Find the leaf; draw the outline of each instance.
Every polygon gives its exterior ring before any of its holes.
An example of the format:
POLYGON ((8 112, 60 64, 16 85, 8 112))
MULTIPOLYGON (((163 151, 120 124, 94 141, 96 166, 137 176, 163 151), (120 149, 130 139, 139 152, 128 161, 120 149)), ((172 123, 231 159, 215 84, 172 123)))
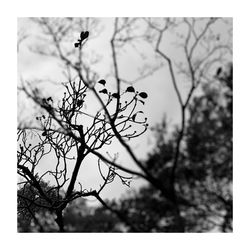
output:
POLYGON ((105 86, 106 82, 104 79, 102 79, 97 82, 105 86))
POLYGON ((75 48, 77 48, 79 45, 79 43, 74 43, 75 48))
POLYGON ((99 93, 108 94, 108 92, 106 88, 105 88, 101 90, 100 89, 99 93))
POLYGON ((137 113, 135 114, 131 117, 132 121, 136 121, 135 120, 137 113))
POLYGON ((126 90, 126 92, 135 92, 135 89, 131 86, 129 86, 126 90))
POLYGON ((85 40, 87 37, 88 39, 89 33, 87 30, 86 32, 82 31, 80 34, 81 41, 85 40))
POLYGON ((42 134, 42 136, 46 136, 46 132, 45 130, 42 134))
POLYGON ((83 30, 80 34, 81 41, 82 40, 84 39, 85 32, 83 30))
POLYGON ((114 93, 113 92, 112 97, 117 98, 119 98, 119 94, 118 93, 114 93))
POLYGON ((87 31, 86 30, 84 39, 88 38, 89 34, 89 31, 87 31))
POLYGON ((148 97, 147 93, 145 92, 141 92, 140 91, 139 96, 144 99, 148 97))

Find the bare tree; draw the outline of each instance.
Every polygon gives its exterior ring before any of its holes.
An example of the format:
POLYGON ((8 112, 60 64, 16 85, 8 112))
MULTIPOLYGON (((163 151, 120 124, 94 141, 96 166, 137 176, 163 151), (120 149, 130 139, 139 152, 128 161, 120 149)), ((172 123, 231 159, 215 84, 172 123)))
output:
MULTIPOLYGON (((62 100, 56 105, 51 97, 42 97, 38 89, 29 89, 23 85, 22 89, 29 97, 48 113, 36 118, 41 128, 23 129, 18 130, 18 140, 19 144, 18 155, 18 174, 23 177, 20 183, 23 192, 18 196, 26 201, 28 207, 34 205, 43 207, 53 211, 57 216, 56 221, 61 231, 64 231, 62 216, 62 212, 70 201, 80 197, 93 196, 105 204, 101 198, 100 193, 106 185, 113 181, 115 177, 119 177, 122 183, 128 185, 131 177, 122 176, 116 169, 126 170, 127 173, 141 175, 141 174, 125 168, 116 164, 114 157, 109 159, 97 151, 104 146, 111 144, 114 137, 118 137, 124 144, 124 140, 129 140, 140 135, 146 131, 147 127, 146 120, 139 117, 144 113, 141 110, 137 111, 138 104, 141 105, 142 99, 147 97, 146 92, 135 92, 134 88, 128 87, 125 92, 120 93, 120 101, 118 107, 113 114, 110 107, 118 100, 118 94, 109 92, 105 86, 98 93, 95 86, 89 86, 81 79, 77 82, 70 82, 65 85, 65 91, 62 100), (99 190, 87 191, 79 184, 79 191, 74 191, 74 189, 79 170, 85 157, 91 153, 95 155, 99 158, 98 163, 100 173, 103 179, 103 183, 99 190), (83 106, 89 89, 93 91, 102 103, 103 107, 93 116, 83 111, 83 106), (48 170, 39 175, 37 168, 40 161, 45 155, 50 153, 54 153, 56 160, 53 170, 48 170), (49 174, 53 177, 56 184, 45 191, 41 185, 49 174), (32 200, 29 196, 25 197, 26 190, 32 186, 37 192, 32 200), (69 177, 68 168, 68 161, 75 160, 75 165, 71 177, 69 177), (30 133, 37 138, 38 142, 34 145, 29 143, 29 139, 30 133), (107 174, 102 174, 103 162, 105 162, 108 168, 107 174), (62 196, 62 190, 68 182, 67 192, 62 196), (141 127, 141 131, 131 130, 134 125, 141 127), (91 122, 88 124, 81 122, 86 120, 85 117, 90 118, 91 122), (69 156, 73 152, 77 157, 69 156), (104 99, 100 95, 106 96, 104 99)), ((101 79, 98 83, 100 85, 105 85, 105 80, 101 79)))
MULTIPOLYGON (((24 83, 20 89, 46 112, 46 115, 37 116, 39 127, 32 129, 30 133, 38 138, 39 143, 34 146, 28 144, 27 130, 20 126, 18 133, 19 148, 18 153, 18 172, 23 178, 20 183, 23 192, 19 197, 26 200, 25 210, 34 205, 49 209, 56 214, 56 221, 61 231, 64 231, 63 218, 63 211, 69 202, 79 197, 94 196, 106 207, 121 217, 118 211, 113 210, 101 199, 100 194, 104 187, 117 176, 127 186, 132 177, 120 175, 119 170, 144 179, 154 186, 169 203, 175 214, 178 231, 185 231, 185 226, 181 216, 175 191, 176 177, 176 170, 178 166, 180 148, 184 137, 186 126, 188 105, 198 86, 204 81, 209 81, 209 73, 216 63, 224 60, 230 50, 230 46, 219 42, 220 38, 213 34, 212 25, 219 20, 215 18, 205 19, 197 19, 193 18, 175 19, 126 18, 114 20, 114 31, 110 41, 112 56, 113 75, 116 82, 116 92, 108 91, 105 79, 100 79, 97 73, 90 68, 91 61, 86 61, 83 48, 91 35, 91 29, 85 28, 89 31, 82 31, 77 41, 68 40, 72 45, 71 50, 66 47, 63 39, 70 30, 72 19, 66 19, 66 23, 58 24, 55 19, 34 19, 50 38, 51 45, 46 48, 36 48, 36 52, 56 57, 62 62, 67 73, 68 82, 64 83, 65 91, 62 99, 57 103, 49 96, 43 96, 40 90, 24 83), (127 141, 144 133, 148 127, 146 118, 142 117, 143 112, 139 106, 143 104, 148 95, 144 92, 138 92, 135 87, 130 86, 123 90, 122 83, 134 83, 143 79, 165 65, 168 67, 172 82, 180 105, 181 119, 178 136, 176 142, 174 161, 171 168, 169 189, 151 173, 137 157, 129 145, 127 141), (155 52, 155 57, 161 60, 159 64, 153 65, 132 81, 120 76, 119 52, 122 47, 133 43, 138 40, 143 40, 150 44, 155 52), (78 173, 82 163, 88 154, 97 155, 100 174, 104 181, 99 190, 85 190, 79 183, 79 191, 74 190, 78 173), (185 26, 185 31, 180 40, 183 42, 178 45, 183 49, 184 63, 176 62, 161 49, 162 42, 165 35, 174 28, 178 30, 180 26, 185 26), (132 170, 117 163, 115 157, 105 156, 99 149, 110 144, 115 137, 133 160, 139 170, 132 170), (36 169, 41 157, 52 152, 56 155, 57 162, 54 170, 49 170, 39 175, 36 169), (92 93, 98 102, 100 107, 96 114, 90 114, 84 111, 84 106, 88 93, 92 93), (180 84, 177 79, 177 75, 183 74, 191 86, 184 97, 180 90, 180 84), (52 175, 56 184, 48 189, 42 189, 41 184, 48 175, 52 175), (31 186, 35 187, 36 192, 33 198, 25 197, 25 191, 31 186), (71 177, 68 177, 67 161, 76 161, 71 177), (145 27, 144 32, 138 33, 136 28, 138 23, 142 23, 145 27), (102 173, 102 164, 106 164, 108 171, 107 176, 102 173), (61 192, 68 182, 65 194, 61 192), (133 130, 131 126, 138 126, 139 130, 133 130), (75 154, 76 159, 68 155, 75 154), (77 77, 71 77, 72 73, 77 77)), ((80 23, 79 27, 83 27, 83 23, 80 18, 80 23)), ((87 28, 90 22, 87 18, 87 28)))

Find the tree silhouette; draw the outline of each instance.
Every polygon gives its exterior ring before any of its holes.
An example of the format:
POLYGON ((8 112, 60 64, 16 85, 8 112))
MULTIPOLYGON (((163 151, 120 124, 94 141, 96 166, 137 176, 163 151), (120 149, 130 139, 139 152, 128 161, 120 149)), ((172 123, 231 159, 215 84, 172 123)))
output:
MULTIPOLYGON (((69 203, 74 200, 81 197, 93 196, 105 204, 99 195, 105 186, 113 181, 115 177, 119 178, 123 184, 129 185, 131 177, 126 177, 116 171, 119 169, 125 170, 129 173, 135 173, 116 164, 115 163, 115 158, 108 159, 98 152, 103 146, 110 145, 115 137, 126 146, 126 141, 139 136, 147 130, 147 119, 134 119, 138 113, 144 113, 137 108, 141 106, 140 99, 146 99, 146 93, 137 91, 132 94, 125 91, 117 93, 108 92, 107 88, 101 92, 106 97, 100 97, 97 91, 98 86, 86 82, 83 77, 79 73, 79 82, 69 82, 64 84, 65 90, 64 94, 61 100, 56 104, 51 97, 43 97, 39 90, 30 88, 23 86, 22 89, 26 94, 30 98, 47 112, 47 115, 43 115, 36 117, 41 129, 23 130, 18 130, 18 140, 17 163, 18 173, 22 178, 19 184, 23 194, 18 193, 19 200, 22 204, 20 211, 25 213, 30 212, 35 219, 33 207, 41 207, 55 213, 56 217, 55 219, 61 232, 64 232, 63 212, 69 203), (77 177, 83 161, 89 154, 93 154, 97 156, 99 169, 103 182, 99 190, 85 190, 79 182, 79 191, 75 190, 77 177), (93 92, 101 103, 101 109, 93 116, 83 111, 83 105, 88 95, 89 90, 93 92), (41 159, 46 155, 54 153, 57 162, 52 170, 48 170, 43 173, 39 173, 38 166, 41 159), (47 189, 42 184, 48 175, 52 176, 56 184, 47 189), (69 176, 68 169, 68 161, 74 161, 74 168, 71 176, 69 176), (29 132, 39 141, 34 146, 29 142, 29 132), (102 173, 103 161, 109 169, 107 174, 102 173), (90 118, 90 123, 82 123, 87 117, 90 118), (65 194, 61 194, 67 183, 68 184, 65 194), (76 157, 69 156, 73 151, 76 157), (45 204, 37 201, 44 200, 45 204), (112 105, 116 107, 112 112, 112 105)), ((100 80, 98 84, 103 84, 105 80, 100 80)))
MULTIPOLYGON (((217 81, 232 88, 232 84, 221 66, 231 52, 230 45, 217 36, 212 28, 219 18, 185 18, 181 19, 169 18, 156 19, 148 18, 114 18, 114 30, 110 41, 112 66, 116 89, 111 92, 108 81, 100 78, 85 54, 84 45, 91 40, 92 32, 82 31, 77 41, 69 41, 73 47, 67 50, 63 38, 72 30, 72 20, 66 19, 62 20, 44 18, 32 19, 41 26, 45 34, 49 37, 47 47, 37 48, 37 52, 57 58, 62 62, 67 72, 67 82, 63 84, 65 91, 58 102, 26 82, 19 88, 43 110, 36 120, 40 126, 19 127, 18 134, 18 173, 22 177, 19 190, 34 189, 36 195, 32 199, 26 198, 27 207, 25 213, 36 213, 28 208, 41 204, 36 202, 37 196, 47 201, 43 208, 52 212, 61 232, 65 229, 63 216, 70 203, 82 197, 93 196, 110 212, 100 209, 98 213, 103 214, 115 225, 117 220, 109 219, 115 214, 126 226, 128 231, 158 231, 177 232, 210 230, 212 226, 200 223, 192 224, 195 220, 208 222, 218 210, 224 215, 224 231, 230 229, 231 217, 230 198, 226 198, 218 192, 230 185, 230 178, 223 179, 222 166, 218 167, 222 172, 220 178, 217 172, 213 175, 204 171, 204 165, 213 166, 215 162, 209 162, 212 156, 218 159, 218 155, 211 155, 210 149, 215 154, 217 145, 224 152, 221 142, 230 139, 230 120, 227 121, 228 137, 224 136, 222 128, 214 130, 206 124, 215 115, 213 127, 225 112, 224 107, 217 103, 221 91, 208 87, 211 82, 217 81), (144 117, 143 106, 148 96, 146 92, 140 91, 132 84, 144 79, 163 67, 167 67, 180 108, 180 123, 168 139, 165 123, 156 127, 157 146, 146 160, 139 160, 129 145, 128 141, 143 134, 148 128, 147 121, 144 117), (156 65, 143 65, 141 75, 133 80, 127 80, 122 76, 118 58, 119 50, 141 38, 153 48, 156 65), (129 185, 132 175, 148 181, 149 187, 144 187, 133 196, 118 203, 104 201, 100 195, 101 191, 116 178, 120 179, 122 184, 129 185), (103 183, 98 190, 86 190, 80 182, 77 187, 77 177, 83 161, 90 153, 98 158, 97 164, 103 183), (136 165, 137 171, 117 163, 116 156, 106 155, 101 149, 111 144, 114 138, 120 143, 136 165), (180 28, 183 33, 179 45, 184 54, 181 62, 172 58, 169 52, 164 49, 164 38, 175 29, 178 38, 180 28), (53 153, 56 163, 54 169, 43 172, 38 168, 40 160, 53 153), (99 109, 94 115, 84 109, 91 95, 99 102, 99 109), (217 200, 225 200, 223 209, 215 209, 208 214, 209 206, 200 210, 196 208, 205 204, 219 204, 217 200), (201 191, 213 185, 210 180, 215 180, 218 185, 211 193, 201 191), (182 80, 181 76, 189 83, 184 95, 180 87, 182 80), (43 188, 41 184, 52 177, 54 184, 47 184, 50 188, 43 188), (210 143, 216 135, 223 136, 219 142, 210 143), (70 161, 74 162, 74 167, 71 175, 68 168, 70 161), (144 26, 143 32, 137 32, 138 23, 144 26), (194 95, 203 87, 204 96, 194 95), (33 137, 38 141, 33 145, 28 140, 33 137), (153 206, 145 202, 145 197, 152 204, 158 204, 153 206), (212 133, 210 137, 206 135, 206 129, 212 133), (190 183, 184 179, 192 176, 190 183), (204 141, 209 141, 209 145, 204 146, 204 141), (123 84, 128 84, 131 86, 123 88, 123 84), (196 192, 202 194, 199 200, 196 192), (51 192, 56 193, 55 197, 51 197, 51 192), (210 76, 215 67, 216 73, 210 76), (199 186, 196 179, 200 178, 199 186), (206 113, 210 118, 204 118, 206 113), (190 202, 194 198, 195 204, 190 202), (129 175, 122 174, 121 170, 129 175), (73 71, 76 78, 72 77, 73 71), (198 137, 196 131, 200 131, 198 137), (106 167, 107 171, 102 170, 106 167)), ((228 104, 227 118, 232 110, 231 94, 228 90, 224 99, 228 104)), ((116 226, 109 226, 110 230, 117 230, 116 226)), ((18 195, 19 199, 24 199, 24 195, 18 195)), ((92 23, 88 18, 86 24, 92 23)), ((82 21, 78 20, 81 28, 82 21)), ((218 122, 225 124, 225 120, 218 122)), ((228 190, 226 195, 232 194, 228 190)), ((230 158, 226 160, 230 163, 230 158)))

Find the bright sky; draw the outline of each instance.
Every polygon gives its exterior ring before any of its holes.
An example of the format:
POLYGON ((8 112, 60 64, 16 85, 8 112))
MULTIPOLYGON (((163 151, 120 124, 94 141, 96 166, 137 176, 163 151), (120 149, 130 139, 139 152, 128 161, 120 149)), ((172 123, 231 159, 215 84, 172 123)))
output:
MULTIPOLYGON (((148 97, 143 110, 151 127, 160 122, 165 114, 172 125, 179 122, 180 116, 180 108, 177 101, 177 97, 170 78, 168 68, 165 66, 158 70, 152 75, 142 80, 135 83, 134 87, 140 91, 144 91, 148 93, 148 97)), ((18 56, 18 70, 19 74, 24 80, 45 79, 49 78, 58 81, 66 81, 56 60, 48 57, 38 55, 30 51, 29 47, 33 45, 38 41, 36 37, 39 33, 38 29, 27 19, 19 19, 18 24, 19 29, 29 34, 29 37, 20 44, 18 56)), ((110 86, 115 86, 112 77, 107 77, 110 75, 111 55, 110 38, 113 31, 113 18, 101 18, 100 21, 101 32, 99 36, 89 41, 85 49, 96 53, 102 56, 100 63, 94 67, 99 71, 100 78, 105 78, 110 86)), ((138 51, 146 56, 144 60, 136 53, 132 47, 128 47, 120 52, 118 61, 121 77, 130 80, 136 79, 138 75, 138 70, 142 63, 154 64, 156 62, 153 56, 153 51, 151 47, 145 43, 141 42, 136 47, 138 51)), ((84 162, 78 180, 82 182, 84 188, 97 188, 102 182, 98 170, 96 160, 89 156, 84 162)), ((149 130, 143 135, 133 140, 130 144, 139 159, 145 159, 148 153, 152 148, 154 140, 149 130)), ((165 36, 162 43, 162 50, 168 53, 168 55, 176 61, 180 60, 183 52, 180 48, 176 46, 176 36, 169 32, 167 37, 165 36)), ((122 184, 117 180, 105 188, 102 193, 102 198, 116 198, 130 189, 122 184)), ((107 149, 112 153, 119 152, 119 163, 130 168, 135 168, 135 164, 118 144, 115 143, 107 149)), ((215 32, 219 33, 226 39, 227 32, 225 24, 219 23, 215 28, 215 32)), ((179 86, 182 93, 185 94, 188 89, 188 85, 183 78, 178 77, 179 86)), ((53 96, 55 93, 55 87, 50 84, 46 84, 44 88, 46 92, 53 96)), ((42 161, 43 168, 49 168, 53 162, 49 156, 42 161)), ((131 184, 131 189, 143 183, 139 180, 134 180, 131 184)), ((180 34, 186 32, 184 27, 179 30, 180 34)), ((20 103, 24 102, 22 97, 20 101, 20 103)), ((75 32, 74 36, 80 35, 75 32)), ((122 86, 125 89, 127 85, 122 86)), ((92 103, 86 105, 91 106, 92 103)))

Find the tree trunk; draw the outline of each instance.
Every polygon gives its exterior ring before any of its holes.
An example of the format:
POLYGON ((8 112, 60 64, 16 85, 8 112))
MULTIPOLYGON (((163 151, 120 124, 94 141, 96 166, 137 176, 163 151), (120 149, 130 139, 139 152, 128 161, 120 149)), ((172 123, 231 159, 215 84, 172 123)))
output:
POLYGON ((60 210, 56 212, 57 218, 55 220, 59 228, 59 232, 65 232, 64 227, 64 223, 63 219, 62 210, 60 210))

